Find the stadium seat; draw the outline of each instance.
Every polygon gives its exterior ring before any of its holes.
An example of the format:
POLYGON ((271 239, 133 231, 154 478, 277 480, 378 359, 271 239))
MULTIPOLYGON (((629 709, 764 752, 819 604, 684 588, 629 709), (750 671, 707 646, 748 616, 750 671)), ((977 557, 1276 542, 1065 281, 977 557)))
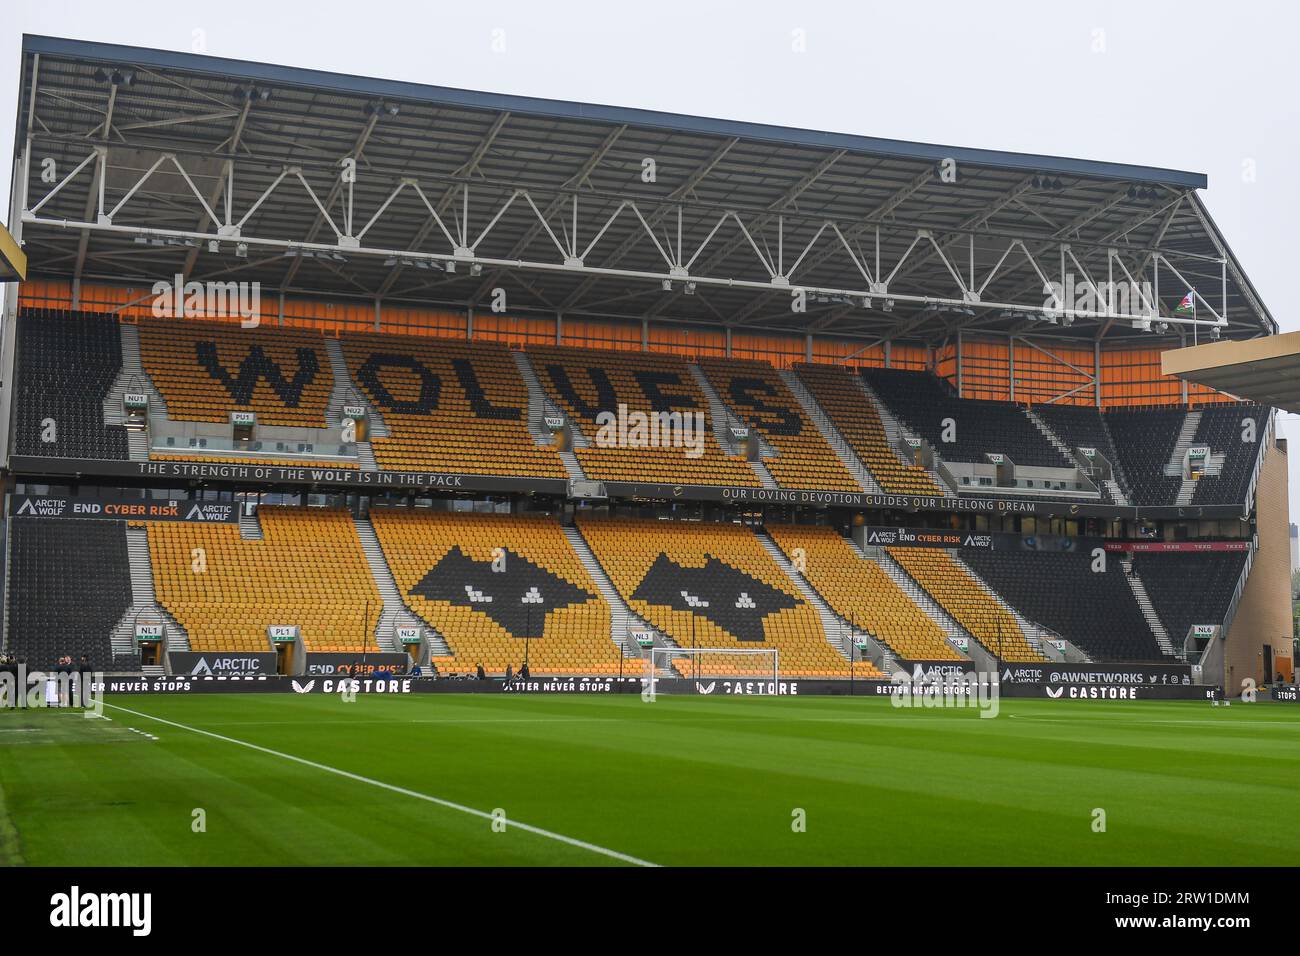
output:
POLYGON ((1009 402, 958 399, 941 379, 931 373, 885 368, 864 368, 859 372, 893 414, 932 445, 942 459, 957 462, 984 462, 988 453, 1000 453, 1019 466, 1073 468, 1019 407, 1009 402), (942 423, 950 418, 956 425, 952 441, 944 441, 946 429, 942 423))
POLYGON ((861 492, 861 487, 841 461, 773 367, 765 362, 730 359, 706 359, 699 363, 724 403, 752 428, 756 429, 777 452, 776 457, 764 458, 764 465, 782 488, 861 492))
POLYGON ((539 515, 500 515, 375 508, 370 517, 404 601, 443 636, 452 653, 433 661, 440 673, 473 674, 480 663, 489 674, 499 674, 512 666, 516 672, 527 658, 532 675, 618 675, 621 669, 639 675, 640 659, 621 663, 619 647, 611 640, 610 610, 555 518, 539 515))
POLYGON ((578 424, 591 445, 574 451, 585 474, 593 480, 758 487, 758 479, 742 459, 727 455, 714 440, 707 402, 684 360, 672 355, 628 351, 563 348, 534 346, 526 350, 537 376, 553 401, 578 424), (702 412, 706 428, 701 455, 691 458, 683 447, 612 447, 599 443, 597 416, 604 412, 617 413, 621 404, 630 412, 702 412))
POLYGON ((1043 661, 1044 657, 1031 647, 1014 617, 1000 604, 959 564, 944 549, 921 547, 890 547, 888 552, 916 582, 930 594, 952 617, 987 649, 1003 660, 1018 662, 1043 661))
POLYGON ((115 661, 110 638, 113 629, 133 602, 124 522, 99 519, 57 519, 14 517, 9 522, 8 615, 6 650, 32 667, 53 667, 65 653, 77 661, 86 654, 94 670, 139 669, 139 655, 115 661))
POLYGON ((380 469, 440 471, 564 479, 566 473, 555 449, 538 445, 529 431, 527 388, 506 347, 492 343, 392 336, 346 335, 341 340, 352 378, 379 412, 391 436, 371 438, 374 455, 380 469))
POLYGON ((804 565, 803 576, 836 613, 889 647, 900 657, 909 660, 958 660, 962 657, 948 644, 942 631, 893 581, 876 563, 865 559, 834 528, 805 525, 769 525, 767 529, 784 553, 793 560, 801 552, 804 565))
POLYGON ((813 364, 795 365, 798 376, 885 493, 915 495, 940 495, 945 494, 924 469, 904 462, 889 444, 878 411, 854 379, 854 372, 840 366, 813 364))
POLYGON ((31 456, 110 460, 129 457, 124 428, 104 425, 103 401, 121 370, 121 348, 117 320, 110 316, 59 310, 25 309, 20 313, 17 328, 14 453, 31 456))
POLYGON ((231 411, 255 411, 259 425, 326 428, 327 407, 334 380, 322 336, 297 328, 259 327, 247 329, 231 324, 177 320, 142 319, 138 324, 142 365, 165 402, 169 418, 177 421, 228 422, 231 411))
MULTIPOLYGON (((831 644, 816 613, 766 551, 755 534, 741 525, 635 519, 582 517, 578 525, 604 570, 632 610, 682 647, 735 649, 777 648, 781 675, 790 677, 848 677, 848 659, 831 644)), ((705 656, 694 673, 700 676, 761 675, 772 671, 763 655, 735 659, 705 656)), ((856 662, 853 671, 862 678, 883 676, 870 662, 856 662)))
POLYGON ((963 553, 964 560, 1006 600, 1028 618, 1055 631, 1097 661, 1153 661, 1166 659, 1141 611, 1117 555, 1109 555, 1104 571, 1094 571, 1091 553, 983 551, 973 549, 963 553))
POLYGON ((263 535, 261 539, 242 539, 237 525, 184 522, 149 522, 148 533, 156 596, 158 600, 187 631, 192 649, 199 651, 271 651, 268 626, 297 625, 307 652, 356 652, 377 650, 375 631, 383 606, 350 514, 333 509, 262 506, 258 513, 263 535))

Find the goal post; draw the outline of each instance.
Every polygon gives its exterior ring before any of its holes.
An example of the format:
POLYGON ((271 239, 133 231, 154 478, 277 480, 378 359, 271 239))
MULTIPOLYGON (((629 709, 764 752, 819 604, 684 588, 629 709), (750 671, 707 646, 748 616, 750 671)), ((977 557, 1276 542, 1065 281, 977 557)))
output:
POLYGON ((779 650, 775 648, 690 648, 657 646, 652 648, 647 659, 647 673, 645 681, 645 698, 652 701, 655 697, 661 667, 673 672, 673 678, 690 679, 745 679, 771 681, 775 692, 779 679, 779 650))

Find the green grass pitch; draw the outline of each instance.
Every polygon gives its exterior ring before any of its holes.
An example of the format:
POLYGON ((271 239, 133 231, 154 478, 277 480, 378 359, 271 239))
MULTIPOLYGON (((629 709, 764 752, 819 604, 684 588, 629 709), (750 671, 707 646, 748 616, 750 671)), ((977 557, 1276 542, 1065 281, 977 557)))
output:
POLYGON ((102 721, 62 711, 0 711, 0 864, 65 865, 627 865, 778 864, 1291 865, 1300 847, 1291 819, 1300 787, 1300 706, 1264 703, 1215 708, 1203 702, 1054 702, 1005 698, 995 719, 980 719, 974 710, 896 710, 887 699, 805 698, 594 697, 436 695, 399 698, 278 695, 111 696, 102 721), (1105 832, 1094 832, 1095 809, 1105 811, 1105 832), (195 810, 204 811, 206 832, 194 832, 195 810))

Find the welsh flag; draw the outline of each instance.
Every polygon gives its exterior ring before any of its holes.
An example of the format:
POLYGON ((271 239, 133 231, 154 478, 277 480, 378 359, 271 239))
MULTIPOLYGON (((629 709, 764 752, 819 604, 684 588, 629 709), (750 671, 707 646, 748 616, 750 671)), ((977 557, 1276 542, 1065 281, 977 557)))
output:
POLYGON ((1183 298, 1175 310, 1176 315, 1194 314, 1195 310, 1194 293, 1190 290, 1183 298))

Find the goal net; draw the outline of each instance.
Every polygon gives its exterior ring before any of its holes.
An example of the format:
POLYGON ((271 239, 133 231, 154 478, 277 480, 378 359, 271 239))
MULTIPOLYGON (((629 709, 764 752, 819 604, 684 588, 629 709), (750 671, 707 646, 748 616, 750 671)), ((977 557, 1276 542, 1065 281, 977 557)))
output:
POLYGON ((647 660, 646 699, 653 699, 660 681, 667 679, 685 679, 706 680, 727 679, 772 681, 774 693, 779 679, 779 651, 774 648, 699 648, 653 647, 647 660))

